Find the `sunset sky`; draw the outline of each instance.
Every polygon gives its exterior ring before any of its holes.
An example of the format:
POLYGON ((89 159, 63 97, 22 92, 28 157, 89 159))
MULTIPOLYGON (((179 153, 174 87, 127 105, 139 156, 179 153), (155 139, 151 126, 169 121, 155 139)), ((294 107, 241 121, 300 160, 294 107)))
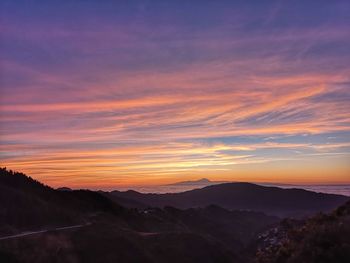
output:
POLYGON ((350 183, 350 1, 88 1, 1 1, 0 29, 1 35, 0 56, 1 60, 0 91, 0 142, 1 166, 23 172, 53 187, 66 186, 75 188, 112 189, 121 186, 161 184, 206 177, 212 180, 294 183, 350 183))

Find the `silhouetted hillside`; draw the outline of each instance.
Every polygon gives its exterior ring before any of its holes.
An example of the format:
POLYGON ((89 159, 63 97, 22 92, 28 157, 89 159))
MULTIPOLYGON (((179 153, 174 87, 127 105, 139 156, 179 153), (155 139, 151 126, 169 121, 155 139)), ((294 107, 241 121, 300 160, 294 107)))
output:
POLYGON ((59 187, 61 188, 57 188, 56 190, 63 191, 72 191, 72 189, 67 187, 59 187))
POLYGON ((113 195, 108 192, 99 191, 99 193, 110 199, 118 204, 119 204, 125 207, 131 208, 144 209, 150 206, 151 205, 149 205, 133 199, 132 198, 128 198, 121 195, 113 195))
POLYGON ((348 200, 348 197, 337 195, 316 193, 300 189, 283 189, 275 187, 268 187, 247 183, 229 183, 225 184, 215 185, 180 193, 158 194, 144 194, 133 191, 122 192, 116 191, 111 192, 110 194, 114 200, 123 199, 128 200, 129 205, 132 201, 139 205, 159 207, 172 206, 179 208, 204 207, 212 204, 220 206, 227 209, 236 210, 248 210, 264 212, 268 214, 282 216, 298 216, 309 215, 321 211, 329 211, 348 200))
MULTIPOLYGON (((83 190, 75 191, 65 191, 55 190, 38 182, 23 174, 0 169, 0 263, 10 262, 23 263, 34 262, 38 263, 55 262, 66 263, 107 262, 148 262, 153 263, 168 262, 172 263, 183 262, 191 263, 196 262, 230 262, 251 263, 255 257, 263 263, 278 262, 341 262, 342 257, 347 257, 349 230, 349 203, 328 216, 320 215, 310 220, 285 220, 280 225, 280 219, 260 212, 246 211, 233 211, 214 205, 186 209, 182 209, 166 206, 162 208, 150 207, 143 209, 125 208, 106 197, 104 193, 83 190), (315 249, 315 253, 308 255, 309 248, 315 249), (321 261, 321 257, 332 261, 321 261)), ((252 200, 238 199, 244 197, 244 191, 251 189, 266 201, 277 196, 284 202, 294 208, 292 203, 286 199, 285 193, 289 193, 298 200, 311 196, 312 201, 321 204, 318 198, 324 198, 324 204, 331 205, 331 201, 337 201, 343 197, 328 195, 319 195, 305 191, 264 187, 248 184, 226 184, 183 193, 187 199, 174 199, 178 202, 187 200, 188 204, 204 204, 210 200, 218 200, 225 204, 223 197, 232 205, 233 195, 237 198, 236 203, 251 204, 252 200), (241 190, 231 194, 232 188, 241 190), (269 189, 274 194, 268 195, 269 189)), ((128 195, 144 197, 140 193, 129 191, 128 195)), ((146 195, 156 199, 159 195, 146 195)), ((271 207, 275 208, 276 203, 269 203, 271 207)), ((130 203, 141 204, 131 199, 130 203)), ((255 200, 257 204, 261 204, 259 200, 255 200)), ((309 209, 310 202, 305 207, 309 209)))
POLYGON ((85 190, 73 191, 57 191, 21 173, 6 170, 5 168, 0 168, 0 233, 15 233, 24 230, 36 229, 45 226, 58 225, 81 222, 81 218, 85 218, 87 213, 95 213, 99 211, 107 211, 115 213, 121 212, 123 209, 114 202, 95 192, 85 190))
POLYGON ((261 213, 238 211, 229 211, 216 206, 211 206, 204 208, 182 210, 170 207, 162 208, 150 208, 142 210, 127 209, 118 205, 98 192, 84 191, 63 191, 55 190, 38 182, 23 174, 1 169, 0 183, 1 191, 1 205, 0 262, 68 262, 207 262, 245 262, 249 257, 247 247, 256 239, 258 235, 280 220, 275 217, 267 216, 261 213), (30 235, 18 236, 12 234, 19 234, 31 231, 30 235))
POLYGON ((277 227, 268 232, 262 236, 261 246, 257 254, 257 259, 259 263, 297 263, 301 262, 316 263, 345 263, 350 262, 350 201, 330 214, 319 214, 305 221, 285 220, 277 227))

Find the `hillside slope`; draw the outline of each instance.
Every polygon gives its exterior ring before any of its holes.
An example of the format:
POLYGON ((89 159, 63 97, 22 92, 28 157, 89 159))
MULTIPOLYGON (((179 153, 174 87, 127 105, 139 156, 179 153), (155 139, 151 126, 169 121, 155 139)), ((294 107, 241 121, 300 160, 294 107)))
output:
POLYGON ((201 208, 182 210, 170 207, 139 210, 124 208, 97 192, 85 191, 65 191, 55 190, 38 182, 23 174, 1 169, 0 178, 0 262, 11 262, 24 263, 35 262, 39 263, 54 262, 66 263, 93 262, 186 262, 245 262, 252 256, 248 252, 249 245, 257 238, 259 234, 278 222, 278 218, 255 212, 239 211, 231 211, 215 206, 201 208), (28 235, 15 235, 29 232, 33 233, 28 235), (81 227, 69 228, 76 225, 81 227))
POLYGON ((329 214, 319 214, 305 221, 285 220, 277 227, 262 236, 263 240, 262 245, 258 251, 256 260, 260 263, 296 263, 300 262, 317 263, 332 263, 330 262, 345 263, 350 262, 350 202, 348 202, 329 214))
POLYGON ((115 200, 128 200, 127 204, 134 202, 140 207, 140 205, 158 207, 171 206, 183 209, 194 207, 204 207, 212 204, 217 205, 230 210, 251 210, 284 217, 310 215, 317 212, 324 211, 329 211, 346 202, 349 198, 344 196, 328 194, 316 193, 300 189, 285 189, 274 187, 261 186, 249 183, 229 183, 225 184, 215 185, 180 193, 162 194, 144 194, 133 191, 120 192, 116 191, 110 192, 111 198, 115 200))
POLYGON ((97 193, 88 190, 68 191, 57 191, 21 173, 15 172, 0 168, 0 234, 8 234, 40 228, 61 225, 80 223, 87 218, 88 215, 99 212, 107 212, 115 214, 123 213, 125 209, 109 199, 97 193))

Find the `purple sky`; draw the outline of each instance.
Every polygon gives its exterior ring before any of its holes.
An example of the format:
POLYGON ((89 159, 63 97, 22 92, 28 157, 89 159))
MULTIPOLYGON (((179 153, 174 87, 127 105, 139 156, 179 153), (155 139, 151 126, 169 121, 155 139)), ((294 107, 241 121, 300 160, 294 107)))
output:
POLYGON ((1 1, 0 150, 2 165, 24 172, 53 186, 108 188, 120 185, 164 183, 206 177, 215 180, 309 183, 350 183, 350 1, 14 1, 1 1))

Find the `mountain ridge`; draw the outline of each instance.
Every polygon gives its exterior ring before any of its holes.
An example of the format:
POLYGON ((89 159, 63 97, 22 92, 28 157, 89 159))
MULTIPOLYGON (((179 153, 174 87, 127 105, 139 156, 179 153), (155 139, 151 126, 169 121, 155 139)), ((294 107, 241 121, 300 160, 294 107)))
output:
POLYGON ((44 185, 21 173, 0 169, 0 262, 30 263, 35 262, 39 263, 54 262, 66 263, 79 262, 145 262, 154 263, 167 262, 171 263, 184 262, 243 262, 249 255, 241 255, 248 245, 257 238, 257 234, 279 221, 279 218, 255 212, 231 211, 215 206, 211 206, 202 208, 181 210, 173 207, 151 208, 140 210, 130 209, 123 207, 106 197, 103 193, 84 190, 60 191, 44 185))
MULTIPOLYGON (((236 201, 241 203, 245 200, 237 197, 251 189, 260 189, 259 195, 262 200, 252 199, 256 204, 260 201, 266 206, 266 198, 261 193, 281 192, 295 197, 302 193, 306 197, 310 196, 310 192, 290 189, 268 188, 246 183, 216 185, 181 193, 186 198, 177 200, 180 204, 185 201, 201 201, 201 206, 184 209, 169 206, 134 209, 126 208, 111 198, 110 193, 83 190, 63 191, 53 189, 23 174, 0 169, 0 262, 25 263, 35 262, 39 263, 54 262, 66 263, 123 262, 175 263, 182 262, 216 262, 238 262, 253 263, 257 259, 264 263, 275 262, 276 251, 284 253, 284 240, 290 240, 289 250, 293 250, 300 239, 288 233, 280 226, 282 222, 280 218, 256 211, 243 211, 227 209, 218 205, 206 205, 202 198, 204 189, 205 196, 214 197, 223 194, 224 200, 232 201, 229 191, 223 191, 227 188, 232 190, 233 185, 236 189, 236 201), (269 251, 271 243, 275 250, 269 251)), ((311 244, 306 237, 296 250, 302 252, 311 245, 319 250, 321 258, 327 256, 329 251, 319 243, 319 235, 322 239, 331 237, 336 247, 330 250, 331 256, 337 258, 347 249, 341 246, 343 241, 348 242, 349 205, 338 208, 333 214, 325 217, 320 213, 322 221, 314 220, 310 230, 303 231, 304 227, 300 228, 305 220, 293 219, 298 224, 293 224, 292 232, 301 231, 314 239, 311 244), (323 228, 324 224, 330 232, 324 237, 323 228)), ((143 198, 144 194, 127 190, 126 194, 143 198)), ((321 194, 315 194, 328 200, 330 196, 321 194)), ((140 204, 134 200, 128 200, 130 205, 140 204)), ((150 194, 149 196, 157 200, 158 194, 150 194)), ((321 262, 299 260, 295 262, 321 262)), ((283 204, 286 200, 282 198, 278 202, 283 204)), ((276 194, 269 196, 276 199, 276 194)), ((298 258, 303 259, 305 254, 298 258)))
POLYGON ((183 209, 194 207, 201 207, 213 204, 221 206, 227 209, 236 210, 251 210, 263 212, 273 215, 283 216, 303 216, 318 212, 326 212, 341 204, 349 199, 348 197, 339 195, 318 193, 313 192, 302 189, 285 189, 269 186, 263 186, 250 183, 225 183, 223 184, 212 185, 199 189, 195 189, 178 193, 159 194, 149 193, 144 194, 134 191, 128 191, 124 192, 116 191, 108 192, 112 199, 116 200, 122 198, 136 202, 145 206, 163 207, 168 205, 183 209))

